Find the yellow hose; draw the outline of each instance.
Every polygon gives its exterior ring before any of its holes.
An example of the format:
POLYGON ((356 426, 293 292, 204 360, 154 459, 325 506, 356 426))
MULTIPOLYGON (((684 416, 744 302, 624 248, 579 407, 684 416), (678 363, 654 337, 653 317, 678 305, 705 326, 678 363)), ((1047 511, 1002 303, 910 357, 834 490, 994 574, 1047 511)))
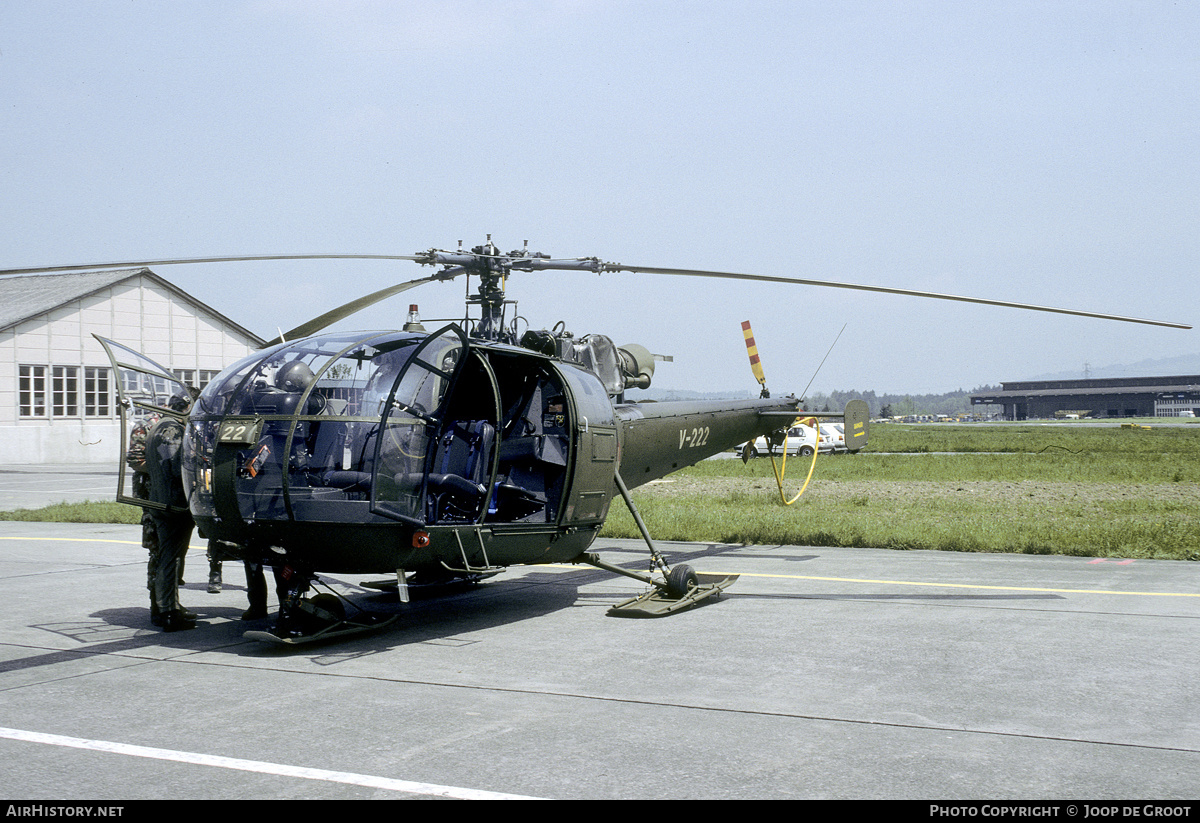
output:
POLYGON ((792 425, 800 424, 809 425, 817 431, 817 444, 814 448, 811 462, 807 477, 800 491, 790 500, 786 499, 783 489, 783 478, 786 468, 787 446, 787 434, 785 431, 782 460, 777 467, 774 455, 771 454, 772 465, 776 478, 781 500, 785 505, 791 505, 803 494, 810 482, 815 468, 816 457, 819 453, 820 435, 819 423, 814 417, 795 420, 792 425))

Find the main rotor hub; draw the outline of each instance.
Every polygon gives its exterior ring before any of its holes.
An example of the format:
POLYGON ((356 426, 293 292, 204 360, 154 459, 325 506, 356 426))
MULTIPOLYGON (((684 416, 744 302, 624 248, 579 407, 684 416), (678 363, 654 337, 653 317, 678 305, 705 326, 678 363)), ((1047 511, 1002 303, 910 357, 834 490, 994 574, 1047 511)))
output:
POLYGON ((424 265, 439 265, 444 268, 435 277, 440 280, 447 280, 463 274, 480 278, 476 293, 467 296, 467 303, 481 306, 481 318, 474 331, 474 336, 493 341, 517 342, 504 327, 505 281, 512 271, 563 270, 579 270, 602 271, 604 265, 597 258, 556 260, 543 253, 529 251, 527 247, 503 254, 488 235, 487 242, 465 251, 461 248, 453 252, 431 249, 416 256, 417 261, 424 265))

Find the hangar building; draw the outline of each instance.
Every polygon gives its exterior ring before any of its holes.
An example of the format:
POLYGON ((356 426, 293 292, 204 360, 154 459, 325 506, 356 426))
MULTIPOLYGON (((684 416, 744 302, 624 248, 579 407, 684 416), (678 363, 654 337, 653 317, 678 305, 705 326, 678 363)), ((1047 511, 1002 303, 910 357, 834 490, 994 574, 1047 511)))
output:
POLYGON ((1097 418, 1200 416, 1200 375, 1178 376, 1003 382, 1001 392, 970 396, 975 413, 988 414, 988 407, 1001 406, 1001 417, 1010 420, 1021 420, 1033 418, 1054 418, 1070 412, 1097 418))
POLYGON ((195 299, 146 268, 0 278, 0 463, 113 463, 119 455, 120 420, 116 410, 117 392, 109 361, 93 333, 119 342, 170 368, 185 381, 201 387, 226 366, 262 346, 265 341, 195 299))

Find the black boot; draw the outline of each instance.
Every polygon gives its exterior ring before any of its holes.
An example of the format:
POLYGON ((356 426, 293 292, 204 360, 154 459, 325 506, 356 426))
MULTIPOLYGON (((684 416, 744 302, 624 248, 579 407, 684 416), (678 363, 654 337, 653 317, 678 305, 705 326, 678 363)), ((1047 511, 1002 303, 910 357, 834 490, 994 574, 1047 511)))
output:
POLYGON ((162 627, 165 632, 172 632, 191 629, 195 628, 195 620, 186 618, 182 610, 173 610, 164 614, 162 618, 162 627))
POLYGON ((247 588, 249 607, 241 616, 241 620, 253 620, 267 617, 267 586, 262 563, 247 561, 244 563, 247 582, 247 588))

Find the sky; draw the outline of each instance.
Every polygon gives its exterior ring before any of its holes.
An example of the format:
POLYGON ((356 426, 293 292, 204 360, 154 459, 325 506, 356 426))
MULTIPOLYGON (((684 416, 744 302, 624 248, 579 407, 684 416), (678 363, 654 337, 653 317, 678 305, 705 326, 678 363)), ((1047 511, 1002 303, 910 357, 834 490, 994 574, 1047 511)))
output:
MULTIPOLYGON (((320 253, 401 254, 494 241, 500 247, 650 266, 756 273, 934 291, 1196 324, 1200 319, 1200 4, 1157 0, 1060 2, 733 2, 630 0, 201 0, 5 0, 0 5, 0 268, 205 256, 320 253)), ((577 335, 597 332, 674 358, 657 369, 655 387, 704 391, 755 390, 739 323, 751 321, 772 394, 858 389, 895 393, 938 393, 1065 371, 1200 353, 1198 332, 836 289, 647 275, 560 273, 515 274, 507 290, 534 329, 562 322, 577 335)), ((156 272, 262 337, 270 337, 363 293, 432 273, 410 262, 308 261, 159 267, 156 272)), ((421 287, 342 322, 336 328, 398 328, 413 301, 427 320, 462 316, 463 280, 421 287)))

